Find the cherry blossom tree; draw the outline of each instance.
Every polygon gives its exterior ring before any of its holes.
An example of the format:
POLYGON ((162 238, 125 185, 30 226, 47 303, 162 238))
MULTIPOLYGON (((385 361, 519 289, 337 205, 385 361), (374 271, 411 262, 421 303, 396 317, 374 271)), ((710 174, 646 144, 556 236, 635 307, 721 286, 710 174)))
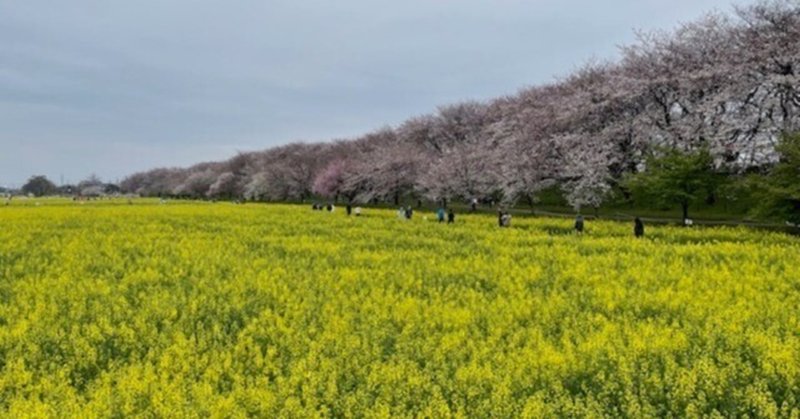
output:
POLYGON ((587 206, 593 208, 596 216, 599 206, 610 196, 612 189, 612 175, 610 168, 618 159, 614 152, 613 144, 604 141, 600 138, 576 134, 562 138, 562 145, 565 149, 563 165, 561 169, 561 187, 565 194, 565 198, 575 211, 580 212, 582 208, 587 206))
POLYGON ((173 188, 172 193, 173 195, 184 196, 189 196, 195 198, 204 197, 208 193, 210 186, 216 181, 216 172, 208 167, 207 169, 194 171, 190 174, 179 184, 173 188))
POLYGON ((326 197, 332 198, 337 201, 340 194, 342 193, 350 164, 347 160, 339 158, 328 163, 315 177, 312 188, 313 193, 326 197))
POLYGON ((333 197, 340 195, 359 202, 403 200, 422 196, 435 201, 492 197, 502 198, 509 204, 522 201, 534 206, 542 190, 558 185, 574 209, 599 206, 615 189, 627 197, 628 191, 622 179, 645 169, 646 156, 664 147, 686 153, 703 150, 711 156, 714 168, 734 173, 755 169, 768 170, 777 158, 775 144, 783 132, 800 130, 800 5, 795 0, 765 0, 736 10, 735 15, 710 14, 670 32, 641 33, 638 42, 622 49, 622 59, 615 63, 590 63, 561 79, 486 102, 469 101, 443 106, 431 114, 413 117, 395 127, 385 127, 351 140, 312 144, 296 143, 252 153, 241 153, 225 161, 200 164, 185 169, 163 168, 131 175, 122 182, 123 191, 147 195, 216 196, 245 196, 252 199, 303 200, 314 194, 333 197))
POLYGON ((230 199, 242 196, 241 178, 231 171, 227 171, 219 175, 209 187, 207 192, 207 196, 213 198, 226 198, 230 199))

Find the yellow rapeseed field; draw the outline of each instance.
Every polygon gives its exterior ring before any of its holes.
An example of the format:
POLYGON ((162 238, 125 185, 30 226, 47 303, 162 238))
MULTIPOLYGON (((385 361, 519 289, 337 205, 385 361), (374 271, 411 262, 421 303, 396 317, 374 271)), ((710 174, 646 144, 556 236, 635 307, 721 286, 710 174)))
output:
POLYGON ((512 229, 498 229, 494 216, 458 216, 456 225, 437 224, 432 214, 416 213, 411 221, 399 220, 392 210, 366 210, 364 217, 346 217, 340 207, 335 213, 311 211, 310 206, 135 201, 99 203, 17 201, 0 209, 0 415, 12 417, 418 417, 698 417, 703 416, 800 417, 800 239, 781 234, 737 228, 688 228, 648 226, 645 239, 634 239, 631 223, 589 221, 583 237, 571 233, 571 220, 514 217, 512 229))

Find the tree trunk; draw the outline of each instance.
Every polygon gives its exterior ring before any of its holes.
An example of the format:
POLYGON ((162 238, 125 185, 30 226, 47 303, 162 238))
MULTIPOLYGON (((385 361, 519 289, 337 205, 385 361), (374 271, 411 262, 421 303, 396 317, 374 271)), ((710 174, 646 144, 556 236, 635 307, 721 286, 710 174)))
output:
POLYGON ((686 221, 688 218, 688 203, 686 202, 682 202, 681 204, 683 219, 683 224, 686 225, 686 221))

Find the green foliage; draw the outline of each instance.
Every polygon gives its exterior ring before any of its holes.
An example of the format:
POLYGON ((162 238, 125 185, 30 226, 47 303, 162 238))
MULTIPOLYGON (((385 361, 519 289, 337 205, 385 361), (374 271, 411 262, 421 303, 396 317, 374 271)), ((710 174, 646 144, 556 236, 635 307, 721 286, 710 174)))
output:
POLYGON ((779 160, 766 176, 753 176, 748 179, 748 185, 753 194, 758 198, 754 211, 756 215, 780 218, 795 224, 800 224, 800 132, 792 135, 785 135, 776 148, 780 155, 779 160))
POLYGON ((688 217, 688 210, 691 205, 704 201, 715 192, 722 182, 722 177, 715 172, 713 159, 706 147, 697 150, 688 152, 675 149, 660 149, 646 160, 646 170, 631 176, 627 179, 626 184, 637 202, 649 206, 665 206, 679 205, 682 209, 684 219, 688 217))
POLYGON ((45 176, 41 175, 36 176, 32 176, 21 189, 26 194, 32 194, 35 196, 42 196, 54 194, 57 189, 56 185, 45 176))

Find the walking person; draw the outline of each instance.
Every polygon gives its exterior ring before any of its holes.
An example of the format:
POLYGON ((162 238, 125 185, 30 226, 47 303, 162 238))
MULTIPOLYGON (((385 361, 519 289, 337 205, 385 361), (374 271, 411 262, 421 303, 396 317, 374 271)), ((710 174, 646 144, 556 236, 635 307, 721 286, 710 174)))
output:
POLYGON ((350 203, 349 202, 346 206, 346 215, 349 216, 350 216, 352 211, 352 207, 350 203))
POLYGON ((437 219, 439 223, 441 223, 445 221, 445 212, 444 208, 440 207, 437 211, 437 219))
POLYGON ((583 216, 579 214, 576 217, 574 226, 575 230, 578 234, 582 234, 584 230, 584 220, 583 216))
POLYGON ((507 211, 499 210, 498 213, 498 222, 500 227, 510 227, 511 219, 511 215, 507 211))
POLYGON ((450 208, 447 214, 447 223, 450 224, 454 223, 455 217, 454 211, 451 209, 450 208))
POLYGON ((642 221, 639 217, 636 217, 634 221, 634 233, 635 237, 639 238, 644 236, 644 225, 642 221))

